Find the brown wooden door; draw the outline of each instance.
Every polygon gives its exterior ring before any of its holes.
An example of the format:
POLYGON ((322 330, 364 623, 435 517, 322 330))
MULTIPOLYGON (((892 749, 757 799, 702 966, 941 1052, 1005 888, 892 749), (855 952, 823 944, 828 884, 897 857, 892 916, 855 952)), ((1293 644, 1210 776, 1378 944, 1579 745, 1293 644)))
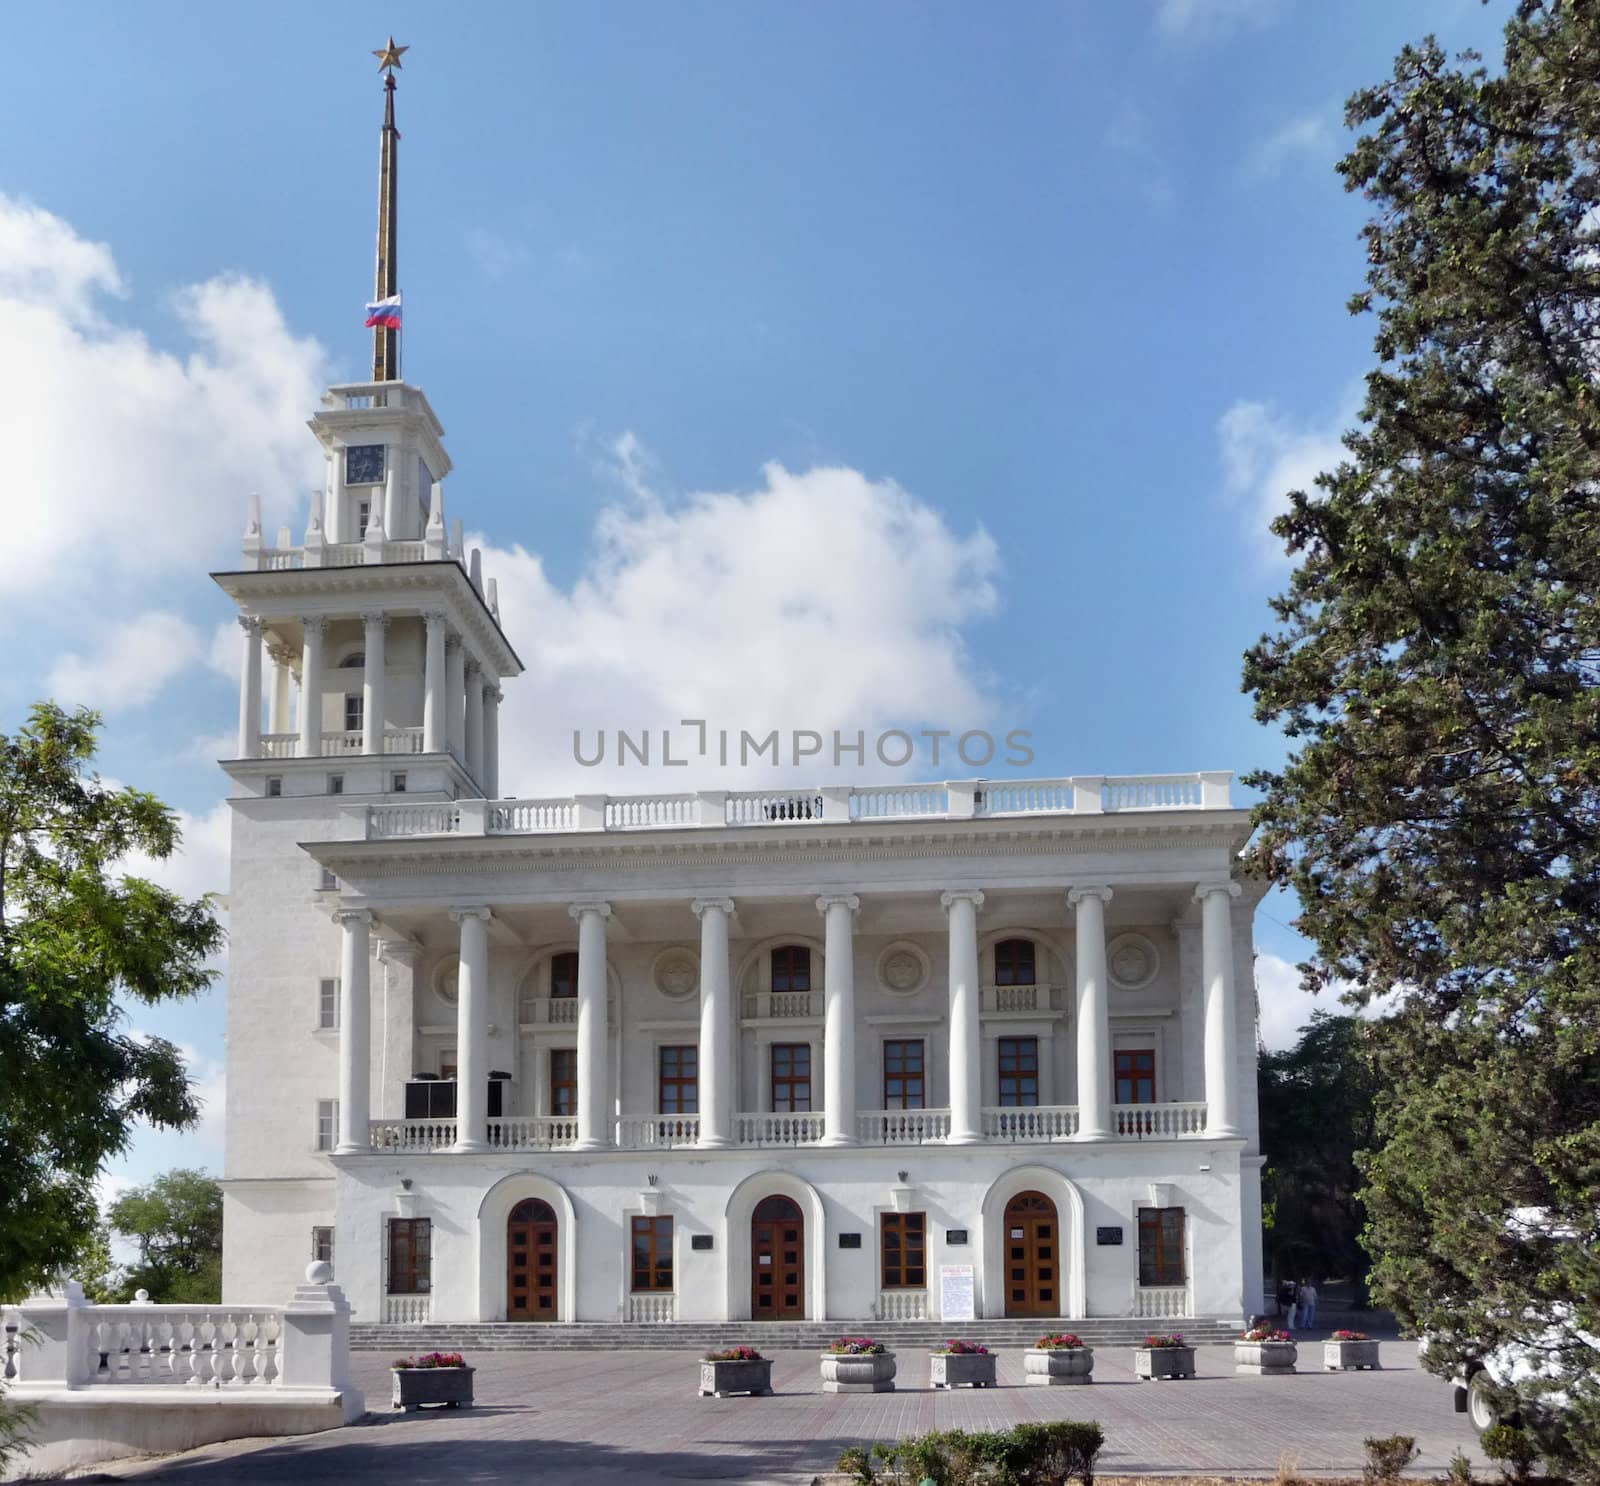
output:
POLYGON ((553 1321, 557 1319, 557 1224, 554 1210, 542 1200, 528 1199, 518 1204, 510 1214, 507 1227, 507 1319, 511 1321, 553 1321))
POLYGON ((1034 1191, 1021 1193, 1008 1203, 1005 1213, 1006 1312, 1007 1317, 1054 1316, 1061 1314, 1059 1284, 1060 1262, 1060 1233, 1055 1206, 1046 1196, 1034 1191))
POLYGON ((752 1276, 752 1319, 805 1319, 805 1269, 804 1218, 797 1204, 789 1198, 775 1196, 763 1200, 756 1208, 752 1220, 751 1254, 752 1276))

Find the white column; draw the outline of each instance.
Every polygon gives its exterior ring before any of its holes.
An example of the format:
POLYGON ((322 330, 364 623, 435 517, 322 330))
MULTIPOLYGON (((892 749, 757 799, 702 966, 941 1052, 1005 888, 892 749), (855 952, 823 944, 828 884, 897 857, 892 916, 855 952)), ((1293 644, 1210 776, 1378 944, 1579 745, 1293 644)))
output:
POLYGON ((853 985, 853 922, 860 900, 853 894, 830 894, 817 897, 816 906, 825 919, 824 1131, 823 1146, 846 1146, 856 1144, 855 1021, 853 985))
POLYGON ((460 637, 452 635, 446 641, 446 735, 449 750, 454 753, 459 763, 465 761, 464 717, 464 652, 460 637))
POLYGON ((405 1086, 415 1070, 415 973, 421 950, 414 944, 386 940, 379 943, 378 958, 384 968, 382 1033, 376 1063, 378 1074, 376 1101, 378 1119, 399 1119, 403 1116, 405 1086))
POLYGON ((488 1014, 488 922, 491 911, 485 907, 450 909, 450 918, 460 925, 457 1010, 457 1139, 453 1149, 459 1152, 487 1151, 488 1014))
POLYGON ((339 1129, 335 1154, 351 1154, 369 1149, 370 1091, 370 927, 372 915, 369 911, 340 909, 333 916, 342 929, 340 970, 339 1103, 339 1129))
POLYGON ((733 1145, 734 1086, 733 1047, 734 1028, 729 953, 729 918, 735 907, 730 899, 695 899, 690 906, 701 923, 699 1065, 699 1146, 716 1148, 733 1145))
POLYGON ((424 717, 424 752, 431 754, 445 752, 447 720, 445 696, 446 680, 446 624, 444 611, 435 610, 425 613, 424 717))
POLYGON ((501 692, 497 686, 486 685, 483 695, 483 710, 482 739, 483 765, 482 785, 485 797, 492 800, 498 798, 499 792, 498 767, 498 721, 501 692))
POLYGON ((254 758, 260 756, 262 687, 261 643, 263 628, 262 621, 254 616, 238 616, 238 622, 243 633, 243 662, 241 676, 238 747, 238 758, 254 758))
POLYGON ((602 1149, 609 1145, 607 1054, 607 1016, 606 922, 612 912, 608 903, 591 901, 572 904, 568 910, 579 926, 577 1054, 578 1074, 578 1138, 575 1149, 584 1150, 602 1149))
POLYGON ((1201 945, 1204 1022, 1205 1093, 1207 1104, 1206 1136, 1229 1138, 1240 1136, 1234 963, 1232 941, 1231 901, 1242 892, 1238 883, 1225 881, 1198 885, 1194 893, 1202 908, 1201 945))
POLYGON ((483 713, 484 681, 481 669, 476 661, 470 659, 465 662, 465 766, 473 780, 477 782, 482 794, 483 764, 483 713))
POLYGON ((326 621, 321 618, 305 618, 303 622, 303 642, 298 754, 303 757, 316 757, 322 754, 323 635, 326 621))
POLYGON ((268 698, 268 720, 267 729, 270 734, 281 735, 289 731, 291 666, 294 652, 288 647, 276 641, 268 646, 268 655, 272 663, 271 689, 268 698))
POLYGON ((383 522, 386 539, 390 541, 398 540, 402 535, 400 476, 397 446, 390 446, 385 461, 385 482, 383 494, 383 522))
POLYGON ((364 615, 363 754, 383 754, 385 739, 385 634, 388 622, 387 616, 380 614, 364 615))
POLYGON ((329 532, 329 541, 344 542, 361 539, 362 533, 356 533, 353 539, 346 529, 346 517, 345 452, 343 446, 336 446, 331 454, 328 489, 328 503, 325 524, 329 532))
POLYGON ((1076 969, 1076 1026, 1079 1140, 1103 1140, 1112 1137, 1112 1076, 1104 908, 1113 895, 1109 887, 1096 886, 1073 889, 1067 895, 1069 905, 1075 909, 1076 969))
POLYGON ((951 1120, 948 1144, 970 1144, 982 1141, 981 1112, 981 1078, 980 993, 976 917, 985 897, 979 890, 945 891, 940 900, 948 915, 949 1017, 949 1091, 951 1120))

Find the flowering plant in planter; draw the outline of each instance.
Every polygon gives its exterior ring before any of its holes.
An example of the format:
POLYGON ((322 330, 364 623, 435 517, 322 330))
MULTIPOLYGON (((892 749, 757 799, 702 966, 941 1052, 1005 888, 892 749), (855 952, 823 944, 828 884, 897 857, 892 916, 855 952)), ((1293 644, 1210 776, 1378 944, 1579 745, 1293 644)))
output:
POLYGON ((1288 1342, 1294 1340, 1287 1331, 1263 1327, 1257 1327, 1242 1332, 1239 1339, 1248 1342, 1288 1342))
POLYGON ((466 1366, 464 1356, 458 1352, 439 1352, 435 1351, 411 1358, 397 1359, 391 1365, 396 1370, 411 1369, 460 1368, 466 1366))
POLYGON ((941 1345, 932 1348, 932 1353, 940 1355, 989 1355, 989 1348, 979 1343, 960 1339, 948 1340, 941 1345))
POLYGON ((1355 1330, 1341 1329, 1333 1331, 1330 1340, 1338 1342, 1361 1342, 1371 1340, 1367 1333, 1355 1330))
POLYGON ((1159 1349, 1180 1348, 1186 1345, 1181 1332, 1171 1334, 1156 1334, 1145 1337, 1143 1345, 1146 1349, 1159 1349))
POLYGON ((1035 1350, 1054 1350, 1083 1348, 1086 1344, 1074 1333, 1055 1333, 1040 1337, 1034 1344, 1035 1350))
POLYGON ((746 1345, 739 1345, 727 1349, 707 1353, 704 1360, 710 1362, 757 1362, 765 1360, 758 1350, 746 1345))
POLYGON ((830 1344, 829 1350, 831 1354, 852 1356, 861 1355, 883 1355, 886 1350, 883 1344, 870 1338, 860 1337, 839 1337, 830 1344))

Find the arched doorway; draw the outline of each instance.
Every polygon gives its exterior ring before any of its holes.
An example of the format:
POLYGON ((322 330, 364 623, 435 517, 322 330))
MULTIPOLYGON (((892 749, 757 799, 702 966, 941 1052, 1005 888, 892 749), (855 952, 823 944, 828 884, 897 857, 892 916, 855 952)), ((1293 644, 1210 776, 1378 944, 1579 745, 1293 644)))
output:
POLYGON ((1019 1193, 1008 1202, 1004 1215, 1005 1291, 1005 1315, 1009 1317, 1054 1316, 1062 1313, 1059 1279, 1060 1271, 1060 1231, 1055 1204, 1040 1192, 1031 1190, 1019 1193))
POLYGON ((530 1198, 519 1202, 509 1213, 506 1236, 507 1274, 506 1316, 509 1321, 555 1321, 557 1316, 558 1271, 557 1260, 558 1226, 554 1209, 542 1199, 530 1198))
POLYGON ((803 1214, 798 1204, 787 1196, 769 1196, 754 1207, 751 1235, 751 1316, 758 1320, 805 1319, 805 1239, 803 1214))

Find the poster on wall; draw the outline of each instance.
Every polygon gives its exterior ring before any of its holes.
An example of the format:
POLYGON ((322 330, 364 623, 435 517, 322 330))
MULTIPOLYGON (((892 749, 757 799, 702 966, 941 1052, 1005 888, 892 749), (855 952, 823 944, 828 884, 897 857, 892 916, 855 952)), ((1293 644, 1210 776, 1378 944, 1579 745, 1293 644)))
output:
POLYGON ((940 1295, 941 1319, 945 1321, 975 1320, 974 1266, 969 1265, 945 1265, 940 1267, 940 1295))

